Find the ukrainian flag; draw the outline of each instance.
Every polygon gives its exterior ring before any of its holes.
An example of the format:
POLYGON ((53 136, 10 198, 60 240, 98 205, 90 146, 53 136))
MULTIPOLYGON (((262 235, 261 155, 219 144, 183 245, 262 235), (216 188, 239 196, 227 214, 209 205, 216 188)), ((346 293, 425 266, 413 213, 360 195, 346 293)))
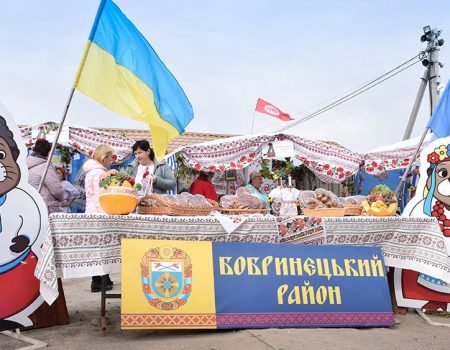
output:
POLYGON ((89 37, 87 46, 76 78, 73 87, 104 105, 111 110, 126 117, 149 124, 153 139, 153 143, 157 159, 163 159, 168 145, 171 139, 184 132, 185 128, 193 118, 192 106, 178 82, 170 72, 144 37, 131 22, 111 0, 102 0, 100 5, 89 37))

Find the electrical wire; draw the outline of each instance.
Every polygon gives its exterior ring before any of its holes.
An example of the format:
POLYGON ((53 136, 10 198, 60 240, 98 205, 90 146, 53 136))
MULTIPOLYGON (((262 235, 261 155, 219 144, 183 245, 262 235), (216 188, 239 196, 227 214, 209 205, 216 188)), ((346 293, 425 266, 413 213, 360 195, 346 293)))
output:
POLYGON ((391 78, 414 65, 421 61, 419 54, 392 69, 380 76, 374 79, 360 87, 348 94, 312 113, 303 118, 288 125, 276 131, 277 132, 282 132, 295 126, 303 122, 313 118, 331 109, 336 107, 345 102, 361 94, 374 87, 391 78), (416 59, 416 61, 408 65, 407 64, 416 59), (400 69, 401 67, 405 68, 400 69), (407 65, 406 67, 403 66, 407 65))

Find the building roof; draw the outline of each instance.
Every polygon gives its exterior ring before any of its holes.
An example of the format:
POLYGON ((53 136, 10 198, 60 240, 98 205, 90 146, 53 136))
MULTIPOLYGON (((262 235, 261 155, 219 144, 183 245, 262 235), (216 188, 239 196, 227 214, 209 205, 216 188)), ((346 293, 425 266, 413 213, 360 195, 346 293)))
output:
MULTIPOLYGON (((237 136, 239 135, 225 134, 206 133, 194 132, 186 132, 178 137, 171 141, 168 147, 168 151, 169 153, 181 147, 205 142, 220 139, 237 136)), ((148 129, 131 129, 109 128, 92 128, 97 130, 113 134, 122 136, 131 139, 136 140, 147 139, 153 147, 152 138, 148 129)))

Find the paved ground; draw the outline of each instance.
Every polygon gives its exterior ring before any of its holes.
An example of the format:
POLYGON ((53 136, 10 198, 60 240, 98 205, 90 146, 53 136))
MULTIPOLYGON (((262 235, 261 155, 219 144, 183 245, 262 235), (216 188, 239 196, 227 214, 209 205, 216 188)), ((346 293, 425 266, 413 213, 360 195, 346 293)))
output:
MULTIPOLYGON (((120 301, 114 299, 108 300, 108 313, 110 324, 107 331, 100 331, 97 322, 100 294, 89 293, 90 279, 63 280, 71 321, 69 325, 24 332, 23 334, 48 343, 52 349, 131 349, 204 349, 209 350, 230 349, 234 350, 273 349, 281 350, 298 349, 396 349, 419 350, 450 349, 450 328, 430 326, 414 312, 410 311, 407 315, 397 317, 400 324, 391 329, 278 329, 227 331, 120 331, 120 301)), ((0 335, 0 350, 17 349, 24 344, 0 335)), ((113 274, 112 279, 117 283, 119 276, 113 274)), ((439 318, 438 321, 450 322, 450 320, 439 318)), ((114 288, 119 292, 119 286, 114 288)))

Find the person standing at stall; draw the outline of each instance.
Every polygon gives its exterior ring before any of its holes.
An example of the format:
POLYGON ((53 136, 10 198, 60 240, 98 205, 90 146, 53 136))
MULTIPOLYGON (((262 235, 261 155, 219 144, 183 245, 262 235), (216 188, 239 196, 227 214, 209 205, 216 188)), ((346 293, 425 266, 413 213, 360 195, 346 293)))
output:
POLYGON ((259 171, 255 171, 251 173, 250 174, 249 184, 245 186, 245 188, 252 192, 253 195, 258 197, 259 198, 264 201, 266 208, 270 209, 270 205, 269 201, 268 196, 260 191, 260 188, 263 182, 263 179, 261 174, 259 171))
POLYGON ((198 176, 196 180, 191 184, 190 189, 190 193, 194 195, 199 194, 209 199, 218 202, 218 196, 214 186, 211 182, 212 175, 213 174, 201 171, 198 176))
POLYGON ((70 213, 71 211, 70 206, 73 202, 73 201, 79 197, 80 193, 68 180, 67 182, 67 173, 65 168, 63 167, 57 167, 56 170, 58 176, 64 189, 64 201, 60 203, 60 207, 62 212, 70 213))
MULTIPOLYGON (((51 149, 51 145, 46 139, 38 139, 36 142, 31 155, 27 157, 26 162, 29 171, 28 176, 28 181, 34 188, 38 189, 41 179, 45 169, 48 156, 51 149)), ((47 206, 49 214, 61 211, 59 203, 64 201, 64 189, 59 179, 54 166, 50 164, 48 171, 41 189, 40 194, 47 206)))
POLYGON ((140 140, 135 142, 132 149, 136 159, 126 167, 125 171, 135 178, 135 183, 140 183, 142 187, 138 194, 150 193, 150 187, 147 191, 148 186, 152 186, 152 192, 158 194, 165 193, 175 188, 176 184, 174 173, 164 160, 160 162, 156 161, 154 152, 147 140, 140 140))
MULTIPOLYGON (((100 188, 99 183, 104 177, 117 173, 116 169, 108 170, 112 162, 113 149, 107 145, 99 145, 92 154, 92 158, 87 160, 83 165, 83 169, 86 173, 85 178, 86 206, 85 214, 105 213, 101 207, 99 201, 100 188)), ((101 276, 93 276, 91 284, 91 292, 101 292, 101 276)), ((113 287, 113 282, 107 274, 107 283, 106 290, 111 290, 113 287)))

